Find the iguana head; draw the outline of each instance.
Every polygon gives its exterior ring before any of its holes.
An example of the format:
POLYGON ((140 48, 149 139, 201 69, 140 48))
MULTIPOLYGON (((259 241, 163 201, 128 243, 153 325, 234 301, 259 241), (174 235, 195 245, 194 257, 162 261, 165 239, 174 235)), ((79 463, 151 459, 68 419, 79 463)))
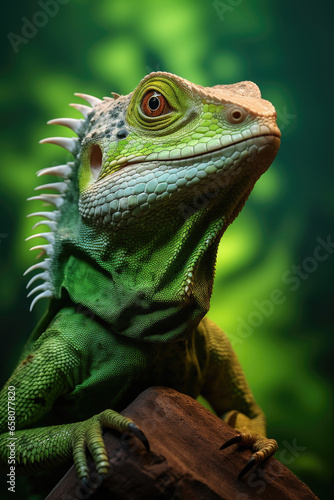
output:
POLYGON ((280 133, 276 123, 276 113, 271 103, 262 99, 258 88, 253 82, 243 82, 232 85, 219 85, 209 88, 193 84, 183 78, 164 72, 155 72, 145 77, 131 94, 125 96, 113 95, 102 100, 83 94, 75 94, 87 100, 91 107, 76 104, 72 105, 83 114, 84 119, 55 119, 48 123, 70 127, 79 137, 71 139, 55 137, 40 141, 60 145, 74 154, 74 162, 38 171, 38 175, 58 175, 63 181, 39 187, 56 189, 60 194, 33 197, 55 205, 55 212, 37 213, 49 219, 38 223, 48 225, 52 232, 39 235, 47 239, 47 245, 38 246, 48 257, 29 269, 43 268, 43 272, 32 279, 30 284, 38 278, 44 279, 45 283, 35 288, 32 293, 41 292, 33 301, 32 306, 40 297, 59 297, 64 283, 64 271, 69 254, 83 255, 112 275, 116 273, 135 273, 133 280, 138 288, 147 289, 160 300, 164 300, 168 288, 171 296, 188 301, 195 297, 196 280, 205 285, 207 291, 199 300, 207 304, 211 291, 216 250, 221 235, 240 210, 258 178, 272 163, 280 144, 280 133), (147 269, 157 278, 147 278, 147 269))

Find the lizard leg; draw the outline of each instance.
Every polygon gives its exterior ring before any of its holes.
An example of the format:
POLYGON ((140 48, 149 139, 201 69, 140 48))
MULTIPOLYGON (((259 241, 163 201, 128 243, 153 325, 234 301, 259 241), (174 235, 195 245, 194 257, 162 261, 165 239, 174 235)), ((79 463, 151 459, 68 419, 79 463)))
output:
POLYGON ((47 469, 64 463, 71 458, 71 435, 73 431, 73 424, 52 426, 43 428, 31 428, 49 412, 57 398, 73 387, 72 374, 79 366, 79 357, 74 349, 60 338, 57 331, 49 329, 40 337, 18 365, 0 393, 0 463, 3 467, 8 464, 12 456, 19 472, 26 473, 47 469), (9 451, 8 442, 12 447, 12 455, 9 451))
POLYGON ((28 473, 45 470, 70 461, 72 453, 80 479, 88 475, 86 456, 86 447, 91 452, 98 471, 106 474, 109 465, 102 434, 103 427, 113 428, 122 432, 126 430, 132 432, 148 447, 147 439, 132 421, 111 410, 107 410, 84 421, 47 427, 31 428, 50 412, 57 398, 71 391, 81 380, 79 376, 82 357, 74 344, 70 342, 70 336, 61 333, 54 327, 50 327, 41 335, 25 358, 20 362, 0 394, 0 465, 7 467, 11 458, 9 442, 13 449, 13 459, 19 472, 28 473))
POLYGON ((90 475, 87 463, 86 447, 90 451, 98 473, 105 476, 109 470, 109 461, 102 435, 102 428, 111 428, 121 432, 129 431, 144 443, 145 448, 149 449, 147 439, 140 429, 129 419, 112 410, 106 410, 82 422, 45 427, 19 430, 14 432, 11 437, 5 433, 0 435, 0 454, 2 467, 10 463, 11 457, 15 461, 17 472, 28 474, 52 468, 70 461, 72 455, 75 464, 78 476, 82 480, 90 475), (9 445, 13 446, 14 452, 11 456, 9 445))
POLYGON ((250 448, 254 452, 244 469, 239 473, 240 478, 255 465, 262 462, 274 454, 278 447, 277 442, 266 437, 265 415, 255 401, 247 382, 240 364, 226 335, 209 319, 205 318, 200 324, 200 328, 205 337, 208 351, 207 364, 204 374, 204 385, 202 394, 209 402, 218 415, 222 416, 225 421, 240 433, 222 445, 221 450, 236 443, 250 448))

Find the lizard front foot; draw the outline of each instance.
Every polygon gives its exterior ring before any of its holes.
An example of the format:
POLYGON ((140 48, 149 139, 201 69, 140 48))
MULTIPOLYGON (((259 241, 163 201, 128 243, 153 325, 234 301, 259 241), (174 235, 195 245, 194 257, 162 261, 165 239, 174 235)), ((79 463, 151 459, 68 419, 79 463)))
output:
POLYGON ((264 461, 274 454, 278 448, 277 442, 273 439, 269 439, 265 437, 262 437, 256 434, 241 433, 229 440, 223 444, 220 448, 221 450, 226 448, 234 444, 238 444, 246 447, 250 447, 254 452, 246 465, 238 475, 238 479, 240 479, 252 468, 256 465, 264 461))
POLYGON ((106 410, 101 413, 90 418, 78 424, 73 433, 72 440, 73 458, 78 478, 83 482, 89 477, 89 470, 87 460, 86 449, 87 447, 94 461, 97 473, 103 477, 107 475, 109 471, 109 461, 102 434, 104 428, 108 428, 116 430, 123 433, 127 431, 135 435, 144 445, 149 452, 149 444, 144 434, 136 425, 133 421, 112 410, 106 410))

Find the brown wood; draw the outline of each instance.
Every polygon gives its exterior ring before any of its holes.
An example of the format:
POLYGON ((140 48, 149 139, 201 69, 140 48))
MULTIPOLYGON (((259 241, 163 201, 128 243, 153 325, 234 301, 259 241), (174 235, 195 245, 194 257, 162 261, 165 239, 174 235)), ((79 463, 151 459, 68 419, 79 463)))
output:
POLYGON ((145 390, 123 413, 134 420, 145 433, 150 443, 151 451, 147 452, 142 443, 136 438, 127 434, 122 436, 116 432, 107 431, 104 436, 112 468, 111 474, 102 482, 96 473, 90 459, 92 488, 80 490, 73 466, 48 496, 47 500, 65 500, 88 498, 88 492, 92 492, 91 499, 136 500, 171 499, 175 500, 202 499, 246 500, 253 499, 280 500, 291 499, 306 500, 317 499, 310 489, 287 469, 284 465, 274 458, 270 458, 266 463, 251 471, 241 480, 237 479, 238 474, 248 461, 252 451, 237 446, 233 446, 221 451, 220 445, 235 435, 235 431, 192 398, 168 388, 156 387, 145 390))

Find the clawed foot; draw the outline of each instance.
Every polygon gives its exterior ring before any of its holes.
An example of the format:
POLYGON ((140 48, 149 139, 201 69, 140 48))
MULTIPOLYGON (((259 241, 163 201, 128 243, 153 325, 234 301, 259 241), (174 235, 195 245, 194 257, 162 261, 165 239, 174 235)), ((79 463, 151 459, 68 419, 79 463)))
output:
POLYGON ((245 447, 250 447, 254 452, 246 465, 238 475, 238 479, 240 479, 251 469, 257 464, 261 463, 267 459, 277 451, 278 445, 276 441, 272 439, 261 437, 256 434, 241 433, 236 436, 232 438, 225 443, 220 447, 221 450, 226 448, 232 445, 237 444, 241 445, 245 447))
POLYGON ((136 424, 129 419, 120 415, 120 414, 111 410, 106 410, 101 413, 79 424, 74 433, 73 438, 73 456, 78 476, 83 486, 85 485, 89 476, 89 470, 87 460, 86 449, 87 447, 94 461, 96 470, 102 480, 108 475, 110 466, 108 456, 102 436, 103 428, 108 428, 116 430, 120 432, 129 432, 138 438, 149 452, 149 444, 147 439, 143 432, 138 428, 136 424))

